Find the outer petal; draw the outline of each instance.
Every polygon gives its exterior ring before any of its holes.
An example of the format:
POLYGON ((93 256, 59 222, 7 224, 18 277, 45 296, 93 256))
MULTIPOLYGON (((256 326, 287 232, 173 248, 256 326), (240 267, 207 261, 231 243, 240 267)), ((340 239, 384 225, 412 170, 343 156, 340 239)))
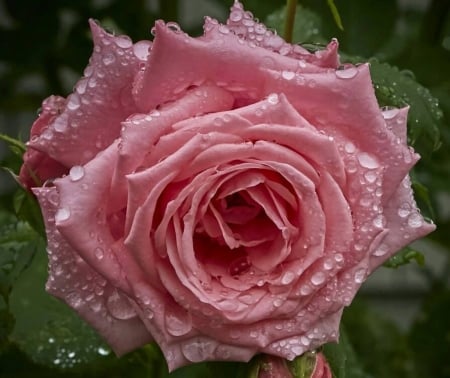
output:
POLYGON ((118 291, 94 269, 89 266, 77 253, 65 239, 57 229, 55 223, 59 199, 58 193, 55 187, 34 189, 34 192, 38 198, 42 209, 47 233, 49 260, 49 278, 47 284, 47 290, 53 295, 64 301, 75 310, 101 334, 119 356, 153 340, 134 309, 135 302, 118 291))
POLYGON ((150 47, 150 42, 142 41, 134 45, 128 37, 122 36, 116 37, 107 33, 92 20, 90 24, 94 40, 94 51, 89 64, 85 71, 85 75, 76 85, 74 93, 69 96, 64 109, 48 126, 45 132, 30 141, 30 147, 41 151, 67 167, 86 163, 118 137, 122 121, 137 110, 131 95, 131 86, 140 64, 146 58, 145 47, 150 47))

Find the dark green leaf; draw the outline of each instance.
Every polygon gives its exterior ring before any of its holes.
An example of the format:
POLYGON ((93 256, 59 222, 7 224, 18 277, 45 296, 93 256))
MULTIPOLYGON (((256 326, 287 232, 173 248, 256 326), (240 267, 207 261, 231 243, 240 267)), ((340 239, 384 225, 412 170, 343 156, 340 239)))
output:
POLYGON ((364 370, 368 372, 375 378, 381 377, 386 378, 415 378, 412 355, 405 336, 394 323, 380 314, 364 303, 359 300, 355 300, 350 307, 344 311, 343 322, 345 329, 350 330, 347 335, 364 370))
POLYGON ((364 372, 346 332, 343 326, 341 326, 339 344, 332 343, 326 344, 323 349, 323 351, 334 374, 335 378, 372 378, 370 375, 364 372))
POLYGON ((390 268, 397 268, 403 265, 408 264, 414 259, 419 266, 424 266, 425 262, 425 258, 424 258, 423 254, 415 250, 410 247, 405 247, 399 252, 388 259, 383 265, 384 266, 390 268))
POLYGON ((436 99, 431 95, 430 91, 415 81, 414 77, 410 71, 401 71, 397 68, 385 63, 381 63, 374 59, 370 59, 370 65, 371 73, 377 98, 381 106, 392 106, 399 107, 410 106, 408 121, 408 130, 409 144, 412 144, 420 154, 428 155, 439 147, 440 143, 440 136, 439 127, 443 114, 436 99))
POLYGON ((8 303, 8 298, 13 284, 24 270, 28 267, 39 245, 42 245, 42 241, 39 237, 27 223, 21 222, 17 222, 13 216, 10 216, 7 223, 2 225, 0 229, 0 294, 5 302, 8 303))
POLYGON ((12 152, 16 155, 21 157, 25 151, 26 149, 24 143, 7 135, 3 134, 0 134, 0 140, 2 140, 7 143, 12 152))
MULTIPOLYGON (((327 42, 320 33, 321 27, 321 20, 318 15, 310 10, 299 5, 297 5, 292 41, 295 43, 318 43, 323 44, 327 42)), ((283 35, 285 20, 285 6, 268 16, 265 23, 268 27, 276 29, 279 35, 283 35)))
POLYGON ((14 209, 16 213, 18 218, 26 222, 40 235, 45 238, 45 229, 40 208, 36 197, 26 190, 20 187, 17 190, 13 198, 14 209))
POLYGON ((2 309, 0 309, 0 354, 3 352, 6 347, 8 343, 8 338, 13 329, 15 320, 13 316, 6 307, 2 309))

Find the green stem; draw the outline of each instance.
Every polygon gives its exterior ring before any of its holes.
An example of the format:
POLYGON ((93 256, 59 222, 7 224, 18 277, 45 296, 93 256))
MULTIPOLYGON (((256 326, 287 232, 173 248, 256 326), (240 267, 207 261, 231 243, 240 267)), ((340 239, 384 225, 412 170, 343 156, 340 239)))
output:
POLYGON ((292 42, 293 29, 295 21, 296 8, 297 4, 297 0, 287 0, 286 13, 286 17, 284 33, 284 38, 286 42, 292 42))
POLYGON ((160 16, 163 20, 168 21, 178 21, 178 0, 159 0, 159 10, 160 16))

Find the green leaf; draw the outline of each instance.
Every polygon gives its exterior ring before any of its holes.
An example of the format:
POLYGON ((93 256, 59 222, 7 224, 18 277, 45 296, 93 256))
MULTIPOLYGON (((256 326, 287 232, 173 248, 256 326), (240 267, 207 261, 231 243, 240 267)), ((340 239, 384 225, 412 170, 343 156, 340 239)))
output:
MULTIPOLYGON (((295 43, 318 43, 323 44, 327 42, 325 38, 320 34, 321 26, 321 19, 317 14, 310 10, 297 4, 295 16, 295 22, 293 31, 292 40, 295 43)), ((276 30, 277 30, 278 34, 283 35, 286 15, 285 14, 286 7, 283 7, 268 16, 265 22, 267 26, 276 30)))
POLYGON ((413 145, 417 151, 423 155, 429 155, 440 146, 440 133, 439 129, 443 116, 442 110, 440 109, 438 101, 430 92, 430 91, 415 81, 414 76, 410 71, 401 71, 397 68, 386 63, 381 63, 375 59, 370 59, 370 66, 371 73, 376 95, 379 102, 380 106, 392 106, 399 107, 410 106, 408 121, 408 132, 409 144, 413 145))
POLYGON ((28 191, 21 187, 17 189, 17 190, 13 198, 14 209, 18 218, 23 221, 27 222, 38 234, 45 238, 45 228, 39 204, 35 196, 28 191))
POLYGON ((0 309, 0 352, 1 354, 6 347, 8 343, 8 338, 13 329, 15 321, 14 317, 13 316, 6 307, 2 309, 0 309))
POLYGON ((397 268, 403 265, 409 264, 414 259, 419 266, 424 266, 425 262, 425 258, 424 258, 423 254, 415 250, 410 247, 405 247, 399 252, 388 259, 383 265, 384 267, 393 268, 397 268))
POLYGON ((334 374, 335 378, 372 378, 371 376, 364 372, 351 344, 346 331, 345 332, 344 326, 341 326, 339 343, 328 343, 323 347, 323 351, 334 374))
POLYGON ((327 0, 328 7, 329 7, 333 16, 335 22, 339 29, 343 31, 344 29, 340 15, 338 10, 334 2, 334 0, 327 0))
POLYGON ((17 222, 13 216, 9 216, 7 223, 0 227, 0 294, 7 304, 9 300, 9 295, 13 285, 20 275, 30 264, 40 243, 42 246, 42 241, 39 237, 27 223, 23 222, 17 222))
POLYGON ((20 157, 25 153, 26 148, 24 143, 19 140, 13 138, 9 136, 4 134, 0 134, 0 140, 2 140, 7 143, 11 151, 16 155, 20 157))
POLYGON ((364 369, 374 377, 393 378, 416 378, 413 363, 412 352, 407 342, 406 336, 398 329, 397 325, 374 310, 368 305, 360 300, 356 299, 344 312, 342 322, 346 329, 352 331, 347 334, 348 338, 352 345, 359 361, 364 369))

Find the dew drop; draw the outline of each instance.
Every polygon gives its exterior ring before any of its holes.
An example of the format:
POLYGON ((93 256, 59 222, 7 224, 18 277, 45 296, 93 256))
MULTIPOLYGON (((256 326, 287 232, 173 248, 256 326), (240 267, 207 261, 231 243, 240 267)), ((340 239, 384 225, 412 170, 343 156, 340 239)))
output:
POLYGON ((104 255, 104 252, 102 248, 98 247, 96 249, 95 247, 94 253, 95 257, 99 260, 103 259, 104 255))
POLYGON ((373 171, 369 171, 364 174, 364 176, 365 178, 368 183, 374 183, 378 177, 378 175, 373 171))
POLYGON ((187 341, 182 344, 181 349, 184 356, 188 361, 194 362, 200 362, 211 359, 213 356, 216 348, 216 344, 205 338, 198 337, 187 341))
POLYGON ((242 18, 242 12, 237 10, 233 10, 230 14, 229 19, 231 20, 229 21, 237 22, 241 20, 242 18))
POLYGON ((176 33, 180 32, 181 30, 181 29, 178 23, 174 22, 167 22, 166 27, 167 25, 167 28, 176 33))
POLYGON ((406 217, 410 214, 411 210, 410 205, 407 203, 403 203, 398 210, 398 214, 401 218, 405 218, 406 217))
POLYGON ((322 284, 325 280, 326 277, 324 273, 322 272, 316 272, 311 278, 311 283, 316 286, 322 284))
POLYGON ((423 222, 422 217, 417 213, 412 213, 408 218, 408 225, 412 228, 418 228, 422 226, 423 222))
POLYGON ((355 272, 354 279, 355 283, 362 283, 364 281, 366 274, 366 270, 367 269, 361 268, 355 272))
POLYGON ((140 60, 145 61, 149 55, 149 51, 151 47, 151 43, 147 41, 140 41, 135 44, 134 43, 133 49, 134 55, 140 60))
POLYGON ((270 104, 275 105, 279 103, 279 98, 277 94, 275 93, 270 94, 267 98, 267 100, 270 104))
POLYGON ((355 77, 358 73, 358 69, 355 67, 349 67, 349 68, 341 70, 336 70, 335 73, 338 78, 343 79, 350 79, 355 77))
POLYGON ((114 41, 118 47, 123 48, 128 48, 132 46, 132 41, 129 37, 124 35, 125 36, 118 36, 114 41))
POLYGON ((390 107, 384 107, 381 109, 382 111, 383 118, 387 120, 392 119, 398 115, 399 111, 399 109, 398 108, 390 107))
POLYGON ((103 356, 106 356, 110 354, 110 350, 106 348, 102 347, 100 347, 97 349, 97 353, 103 356))
POLYGON ((342 262, 343 260, 344 259, 342 254, 338 253, 334 256, 335 261, 338 262, 342 262))
POLYGON ((182 336, 188 333, 192 328, 192 320, 190 314, 181 309, 170 309, 165 312, 165 326, 168 333, 174 336, 182 336))
POLYGON ((299 291, 301 295, 307 295, 309 294, 314 290, 310 287, 312 286, 307 285, 303 285, 300 290, 301 291, 299 291))
POLYGON ((55 215, 55 222, 60 222, 65 221, 69 219, 71 214, 69 209, 65 208, 59 208, 55 215))
POLYGON ((78 181, 83 178, 84 174, 84 168, 81 166, 73 166, 70 170, 69 174, 71 181, 76 182, 74 181, 78 181))
POLYGON ((374 251, 373 255, 377 257, 383 256, 387 253, 389 249, 387 245, 383 244, 382 244, 374 251))
POLYGON ((102 57, 102 61, 106 66, 110 65, 115 62, 116 59, 114 54, 112 53, 107 53, 102 57))
POLYGON ((281 283, 284 285, 287 285, 291 283, 295 278, 295 273, 294 273, 291 271, 286 271, 283 275, 281 279, 281 283))
POLYGON ((124 320, 132 318, 137 316, 136 311, 135 311, 127 298, 116 290, 114 290, 107 300, 106 305, 109 312, 113 317, 120 320, 124 320))
POLYGON ((57 118, 53 125, 54 129, 58 132, 62 132, 66 131, 68 124, 67 119, 68 118, 60 116, 62 117, 57 118))
POLYGON ((355 145, 353 143, 349 142, 345 144, 344 148, 347 153, 354 153, 356 149, 355 145))
POLYGON ((282 71, 282 77, 286 80, 292 80, 295 76, 295 72, 286 70, 282 71))
POLYGON ((370 169, 374 169, 378 167, 379 165, 376 159, 367 153, 362 152, 357 155, 358 160, 361 166, 370 169))
POLYGON ((80 106, 80 99, 77 93, 75 93, 71 95, 70 94, 67 105, 68 109, 73 110, 75 110, 79 108, 80 106))
POLYGON ((323 265, 323 266, 325 270, 331 270, 334 266, 334 264, 332 260, 330 259, 326 259, 323 265))

